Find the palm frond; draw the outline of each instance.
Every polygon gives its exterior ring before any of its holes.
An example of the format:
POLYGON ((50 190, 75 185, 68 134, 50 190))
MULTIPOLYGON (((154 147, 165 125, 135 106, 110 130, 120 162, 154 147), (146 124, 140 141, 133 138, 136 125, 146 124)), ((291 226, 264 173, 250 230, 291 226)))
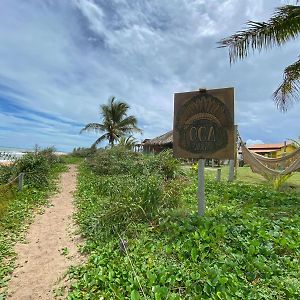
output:
POLYGON ((300 138, 299 136, 298 141, 293 139, 287 139, 290 141, 294 144, 297 148, 300 147, 300 138))
POLYGON ((283 44, 289 40, 294 39, 300 34, 300 6, 294 5, 286 5, 276 9, 275 14, 270 18, 268 22, 256 22, 250 21, 247 23, 248 27, 246 30, 240 31, 233 35, 220 41, 220 47, 229 47, 229 53, 230 63, 234 62, 238 59, 242 59, 248 56, 251 49, 254 50, 259 50, 266 49, 283 44))
POLYGON ((135 132, 140 133, 143 131, 137 127, 137 121, 136 117, 132 116, 128 116, 118 123, 118 127, 121 131, 126 132, 135 132))
POLYGON ((113 119, 114 123, 116 123, 120 122, 127 114, 129 107, 125 102, 121 102, 117 101, 117 102, 112 103, 111 110, 112 121, 113 119))
POLYGON ((136 126, 137 122, 137 121, 136 117, 132 116, 129 116, 123 119, 118 122, 118 126, 121 127, 129 125, 136 126))
POLYGON ((97 139, 93 144, 91 147, 94 147, 106 139, 109 139, 109 137, 107 133, 104 134, 97 139))
POLYGON ((93 130, 95 131, 106 132, 93 144, 94 146, 99 143, 105 139, 107 139, 112 147, 115 141, 119 139, 122 135, 133 132, 142 132, 137 126, 137 122, 136 117, 132 116, 127 117, 127 113, 129 106, 126 102, 116 101, 116 97, 113 97, 108 100, 108 103, 100 105, 100 113, 102 117, 102 124, 94 123, 87 124, 80 132, 93 130))
POLYGON ((118 145, 124 147, 128 149, 132 149, 137 143, 137 140, 131 135, 127 137, 123 135, 124 136, 121 136, 118 140, 118 145))
POLYGON ((299 101, 300 91, 300 59, 297 59, 299 60, 289 66, 284 70, 284 76, 283 81, 276 91, 273 93, 274 100, 278 108, 283 111, 286 111, 289 105, 295 101, 299 101))
POLYGON ((103 132, 105 129, 105 128, 103 124, 95 123, 91 123, 87 124, 83 129, 81 129, 80 133, 87 131, 103 132))

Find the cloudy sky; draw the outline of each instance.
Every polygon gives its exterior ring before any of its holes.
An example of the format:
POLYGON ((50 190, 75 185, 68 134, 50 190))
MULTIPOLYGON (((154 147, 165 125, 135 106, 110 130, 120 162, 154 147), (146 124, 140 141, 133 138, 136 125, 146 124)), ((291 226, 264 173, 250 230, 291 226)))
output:
POLYGON ((247 20, 263 21, 270 17, 274 9, 288 1, 266 0, 89 0, 0 0, 0 146, 33 147, 36 143, 43 147, 54 145, 58 150, 67 151, 79 146, 89 146, 98 136, 92 133, 79 135, 79 131, 86 123, 99 121, 99 105, 105 103, 111 95, 130 104, 130 112, 138 117, 139 125, 145 133, 137 139, 152 138, 171 129, 173 117, 173 93, 196 90, 200 87, 218 88, 231 86, 235 88, 235 120, 244 139, 249 141, 280 142, 287 138, 295 138, 300 135, 300 103, 296 103, 287 113, 280 113, 272 101, 272 93, 281 82, 283 68, 297 59, 300 40, 290 42, 283 47, 266 52, 254 54, 249 58, 230 67, 227 50, 217 48, 217 41, 243 28, 247 20))

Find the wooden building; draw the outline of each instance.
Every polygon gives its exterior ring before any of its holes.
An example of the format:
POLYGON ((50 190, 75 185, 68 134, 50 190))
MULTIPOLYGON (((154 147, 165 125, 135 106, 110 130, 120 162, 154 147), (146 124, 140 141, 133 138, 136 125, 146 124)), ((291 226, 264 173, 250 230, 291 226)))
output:
POLYGON ((292 152, 295 151, 296 147, 293 143, 279 143, 275 144, 257 144, 249 146, 247 146, 249 150, 266 157, 275 158, 280 158, 285 153, 287 154, 292 152))
POLYGON ((148 139, 144 140, 142 144, 143 146, 143 152, 146 153, 158 153, 164 150, 173 148, 173 132, 172 130, 160 136, 156 137, 152 139, 148 139))

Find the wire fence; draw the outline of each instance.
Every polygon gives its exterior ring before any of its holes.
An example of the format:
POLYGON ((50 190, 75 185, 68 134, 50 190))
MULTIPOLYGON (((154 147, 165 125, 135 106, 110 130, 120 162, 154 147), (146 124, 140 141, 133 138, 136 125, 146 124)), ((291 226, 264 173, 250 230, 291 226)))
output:
POLYGON ((21 172, 23 173, 18 174, 15 178, 9 180, 9 182, 5 184, 0 185, 0 190, 4 190, 5 189, 10 188, 15 184, 17 183, 18 185, 18 189, 20 192, 23 188, 24 184, 24 177, 25 173, 21 172))

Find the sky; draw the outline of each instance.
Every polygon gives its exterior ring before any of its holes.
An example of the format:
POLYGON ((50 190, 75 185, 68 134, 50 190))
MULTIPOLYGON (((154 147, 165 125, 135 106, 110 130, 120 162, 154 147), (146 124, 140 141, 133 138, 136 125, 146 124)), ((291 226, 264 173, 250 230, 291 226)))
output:
POLYGON ((218 48, 217 41, 244 28, 248 20, 265 21, 273 14, 274 8, 294 1, 260 0, 110 0, 0 0, 0 146, 31 148, 37 144, 41 147, 54 146, 60 151, 70 151, 75 147, 88 147, 99 137, 96 133, 78 133, 85 124, 92 122, 101 122, 99 106, 105 103, 112 96, 131 105, 129 113, 136 116, 143 135, 136 135, 137 140, 156 137, 172 129, 173 119, 173 93, 196 90, 203 87, 209 88, 235 87, 235 121, 244 140, 251 144, 256 142, 273 143, 300 136, 300 102, 293 104, 286 113, 279 112, 272 99, 272 94, 281 82, 284 68, 298 59, 300 40, 291 41, 281 47, 253 54, 248 58, 230 66, 227 49, 218 48))

